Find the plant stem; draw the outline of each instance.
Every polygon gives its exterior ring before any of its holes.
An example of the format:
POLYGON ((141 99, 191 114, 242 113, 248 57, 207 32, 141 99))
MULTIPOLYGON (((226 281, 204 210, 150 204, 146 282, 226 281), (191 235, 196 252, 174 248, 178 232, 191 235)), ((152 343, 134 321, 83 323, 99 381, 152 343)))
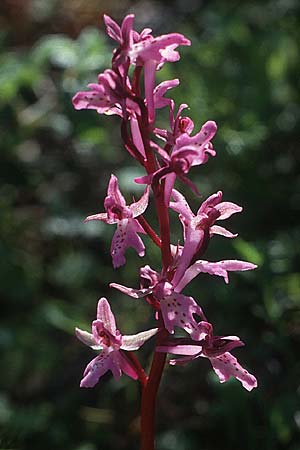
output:
MULTIPOLYGON (((155 450, 155 420, 156 398, 164 367, 166 359, 166 354, 155 352, 153 358, 148 380, 142 394, 141 409, 141 450, 155 450)), ((157 346, 167 332, 164 328, 157 338, 157 346)))

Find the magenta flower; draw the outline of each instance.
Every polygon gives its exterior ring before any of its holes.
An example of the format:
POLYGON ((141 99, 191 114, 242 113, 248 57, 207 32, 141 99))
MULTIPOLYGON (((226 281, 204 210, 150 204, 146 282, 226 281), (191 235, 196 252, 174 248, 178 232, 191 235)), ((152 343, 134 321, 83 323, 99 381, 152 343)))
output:
POLYGON ((88 91, 78 92, 73 98, 73 104, 76 110, 87 109, 95 109, 100 114, 124 116, 124 112, 125 110, 130 116, 139 111, 138 105, 127 97, 130 92, 130 87, 127 82, 126 88, 124 88, 121 77, 117 73, 110 69, 108 69, 98 75, 98 83, 91 83, 87 86, 91 89, 88 91))
POLYGON ((128 206, 119 188, 117 176, 111 175, 108 187, 107 196, 104 202, 106 213, 101 213, 89 216, 85 220, 86 222, 92 220, 99 220, 108 224, 117 224, 117 228, 112 240, 111 249, 112 260, 114 268, 118 268, 126 263, 125 252, 128 247, 133 247, 141 258, 145 253, 145 247, 141 239, 137 233, 141 233, 145 234, 145 231, 136 219, 138 216, 142 215, 148 206, 149 194, 149 188, 148 186, 139 201, 135 202, 128 206))
POLYGON ((140 269, 141 283, 142 289, 133 289, 113 282, 109 286, 117 289, 125 294, 137 299, 152 294, 155 300, 159 301, 161 311, 165 327, 169 333, 173 334, 175 330, 175 326, 183 329, 190 334, 193 339, 197 340, 204 339, 203 331, 194 318, 194 314, 196 314, 205 320, 205 317, 201 308, 192 297, 184 295, 174 291, 174 286, 161 275, 157 272, 153 270, 148 265, 140 269))
MULTIPOLYGON (((208 121, 204 124, 199 132, 194 136, 189 135, 193 127, 193 123, 186 118, 181 125, 186 127, 186 132, 179 134, 172 151, 170 155, 156 144, 152 143, 152 147, 157 151, 163 162, 163 166, 155 172, 149 175, 135 179, 135 182, 142 184, 156 183, 161 179, 165 178, 165 204, 168 205, 174 184, 177 176, 197 194, 199 195, 197 188, 186 176, 191 167, 204 164, 208 161, 209 155, 215 156, 216 152, 213 148, 211 141, 217 130, 217 124, 213 121, 208 121)), ((177 124, 174 119, 174 127, 178 127, 178 122, 177 124)), ((166 138, 168 138, 168 133, 165 134, 166 138)))
POLYGON ((168 339, 161 345, 157 347, 156 351, 180 355, 185 355, 184 357, 170 360, 170 365, 184 364, 200 357, 204 357, 209 359, 215 372, 219 378, 221 383, 226 382, 230 377, 234 377, 241 382, 244 388, 250 391, 257 386, 257 382, 256 378, 241 366, 236 359, 230 352, 232 349, 245 345, 237 336, 213 336, 213 328, 211 324, 207 322, 200 322, 199 325, 204 331, 206 328, 206 334, 203 340, 199 342, 194 342, 188 338, 168 339))
POLYGON ((241 207, 231 202, 222 202, 222 192, 220 191, 210 196, 207 200, 203 202, 198 210, 196 215, 192 212, 184 196, 173 188, 172 196, 175 201, 170 203, 170 207, 174 210, 179 213, 179 217, 183 225, 184 233, 184 246, 181 254, 178 260, 178 266, 173 281, 178 284, 193 258, 196 257, 201 247, 207 245, 209 240, 215 233, 227 237, 232 238, 237 236, 224 228, 215 224, 216 221, 228 219, 232 214, 243 211, 241 207))
POLYGON ((137 350, 149 339, 158 332, 157 328, 148 330, 134 335, 122 335, 116 327, 115 318, 111 310, 109 303, 106 298, 101 298, 98 303, 97 312, 97 319, 92 322, 92 334, 77 328, 75 330, 77 338, 94 350, 99 350, 102 352, 88 364, 84 372, 80 385, 82 387, 94 387, 99 380, 99 378, 109 370, 111 371, 115 379, 119 378, 123 372, 133 379, 137 379, 138 375, 137 370, 130 360, 126 355, 126 351, 132 351, 137 350))

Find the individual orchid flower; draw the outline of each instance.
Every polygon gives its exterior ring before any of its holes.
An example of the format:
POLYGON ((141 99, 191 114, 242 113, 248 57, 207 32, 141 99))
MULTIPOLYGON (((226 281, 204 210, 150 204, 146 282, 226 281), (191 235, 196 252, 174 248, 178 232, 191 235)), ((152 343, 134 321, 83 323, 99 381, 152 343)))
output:
POLYGON ((204 339, 198 342, 193 341, 189 338, 178 338, 167 340, 155 349, 159 352, 169 353, 177 355, 184 355, 184 357, 170 360, 170 365, 184 364, 201 357, 208 358, 221 383, 225 382, 231 377, 235 378, 241 382, 244 388, 250 391, 257 386, 257 382, 256 378, 241 366, 236 359, 230 352, 232 349, 245 345, 237 336, 213 336, 213 328, 211 324, 207 322, 200 322, 201 329, 207 331, 204 339))
POLYGON ((183 225, 184 235, 184 246, 179 260, 178 267, 175 274, 174 279, 175 284, 177 285, 193 259, 202 248, 208 245, 209 240, 215 233, 229 238, 233 238, 237 236, 224 228, 214 224, 219 220, 225 220, 234 214, 242 211, 242 207, 232 202, 222 202, 223 193, 219 191, 209 197, 203 202, 198 210, 196 215, 192 212, 184 196, 173 188, 172 195, 174 201, 170 202, 170 208, 179 213, 179 217, 183 225))
POLYGON ((148 184, 157 182, 161 179, 165 179, 165 204, 169 206, 169 201, 176 178, 176 176, 187 185, 199 196, 198 188, 187 178, 187 174, 193 166, 205 164, 208 160, 209 156, 215 156, 216 152, 213 148, 211 141, 217 130, 217 124, 213 121, 207 121, 202 127, 200 131, 195 136, 189 136, 189 133, 193 126, 192 122, 186 122, 187 130, 185 133, 179 135, 170 154, 165 150, 152 142, 152 146, 157 152, 161 158, 164 165, 155 172, 149 175, 135 179, 135 182, 142 184, 148 184))
POLYGON ((84 221, 99 220, 108 224, 116 224, 117 228, 112 240, 111 249, 112 260, 114 268, 118 268, 126 263, 125 252, 128 247, 133 247, 141 258, 145 253, 145 247, 141 239, 137 233, 146 233, 136 218, 143 214, 148 205, 149 197, 149 187, 147 187, 141 198, 137 201, 128 206, 119 188, 117 176, 111 175, 108 187, 107 195, 104 202, 106 212, 88 216, 84 221))
POLYGON ((102 73, 98 75, 98 83, 93 83, 87 84, 91 91, 78 92, 73 98, 73 104, 76 110, 87 109, 95 109, 100 114, 112 115, 114 114, 124 118, 124 111, 132 116, 139 112, 139 106, 129 98, 130 88, 128 80, 125 87, 119 74, 109 68, 102 73))
POLYGON ((194 316, 197 315, 205 320, 204 314, 201 308, 192 297, 174 291, 174 287, 171 282, 166 281, 165 277, 152 269, 148 265, 140 269, 141 283, 141 289, 133 289, 113 282, 109 286, 117 289, 125 294, 137 299, 151 295, 158 301, 165 327, 169 333, 173 334, 176 326, 183 329, 195 340, 203 339, 205 333, 198 324, 194 316))
POLYGON ((110 370, 116 380, 119 378, 123 372, 133 379, 138 379, 138 373, 136 368, 126 354, 126 351, 132 351, 137 350, 149 339, 157 333, 157 328, 152 329, 133 335, 122 335, 116 327, 115 317, 112 312, 108 301, 104 297, 99 300, 97 308, 97 318, 92 323, 92 333, 76 328, 75 332, 78 339, 94 350, 101 351, 86 367, 80 385, 82 387, 94 387, 99 380, 100 377, 110 370))

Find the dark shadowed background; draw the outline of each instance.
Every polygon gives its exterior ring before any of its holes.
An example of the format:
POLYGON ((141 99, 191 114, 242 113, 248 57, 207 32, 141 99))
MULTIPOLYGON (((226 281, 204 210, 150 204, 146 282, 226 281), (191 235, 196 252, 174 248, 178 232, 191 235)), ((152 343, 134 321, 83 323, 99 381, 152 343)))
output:
MULTIPOLYGON (((136 14, 136 30, 148 25, 158 34, 175 31, 183 33, 192 40, 192 48, 182 48, 179 63, 166 65, 157 75, 158 81, 179 76, 182 84, 173 91, 176 101, 188 103, 197 129, 208 119, 216 120, 220 129, 214 141, 218 156, 204 166, 192 169, 192 177, 204 196, 223 189, 224 198, 245 206, 243 214, 232 218, 225 224, 241 236, 234 240, 215 237, 206 258, 210 260, 229 258, 247 259, 260 267, 254 273, 232 274, 229 287, 221 280, 202 274, 186 290, 196 297, 215 326, 216 334, 237 334, 248 346, 234 351, 241 363, 258 377, 260 388, 248 394, 235 379, 221 386, 206 360, 199 359, 185 367, 167 367, 160 391, 158 409, 158 450, 298 450, 300 439, 300 366, 299 355, 300 321, 300 255, 300 150, 299 64, 300 4, 295 0, 249 1, 209 1, 183 0, 172 1, 30 0, 1 0, 0 60, 1 170, 0 203, 0 289, 2 310, 0 331, 1 379, 0 402, 0 449, 31 450, 138 450, 139 386, 125 376, 117 383, 109 373, 93 390, 79 389, 83 369, 94 353, 74 338, 74 326, 88 327, 94 316, 97 299, 105 294, 110 300, 121 330, 130 334, 155 324, 149 308, 108 288, 111 281, 138 287, 137 269, 142 262, 159 270, 159 253, 147 238, 148 252, 142 261, 129 250, 127 265, 116 272, 112 269, 109 248, 113 227, 99 223, 82 224, 86 215, 102 211, 107 184, 111 171, 119 176, 121 187, 128 199, 142 191, 130 180, 140 172, 121 145, 118 118, 99 116, 93 111, 74 112, 70 98, 109 65, 113 43, 103 33, 102 13, 106 12, 119 21, 128 11, 136 14)), ((153 345, 150 340, 140 353, 146 365, 153 345)), ((195 209, 200 201, 185 189, 195 209)), ((178 225, 174 232, 174 242, 182 233, 178 225)), ((161 114, 161 124, 167 124, 166 114, 161 114)), ((157 228, 150 211, 147 218, 157 228)))

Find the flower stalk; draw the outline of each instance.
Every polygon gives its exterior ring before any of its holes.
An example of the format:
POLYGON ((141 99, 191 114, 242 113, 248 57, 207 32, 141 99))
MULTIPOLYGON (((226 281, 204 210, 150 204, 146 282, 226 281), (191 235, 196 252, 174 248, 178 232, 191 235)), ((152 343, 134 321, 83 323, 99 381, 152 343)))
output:
POLYGON ((84 221, 98 220, 116 227, 111 246, 112 264, 116 270, 126 264, 126 251, 131 246, 140 257, 145 257, 146 250, 142 237, 145 233, 161 251, 161 264, 158 272, 147 265, 139 269, 139 288, 132 288, 111 282, 110 287, 135 299, 145 299, 150 308, 151 320, 156 322, 153 328, 131 335, 123 335, 117 328, 115 319, 107 299, 102 298, 98 301, 96 318, 92 323, 92 332, 75 329, 78 339, 97 352, 97 356, 86 366, 80 387, 94 387, 104 373, 110 370, 116 380, 124 373, 140 383, 142 388, 141 409, 141 450, 155 450, 155 419, 157 395, 168 353, 181 357, 169 361, 170 365, 184 364, 202 357, 207 358, 221 383, 232 377, 240 381, 245 389, 250 391, 257 386, 256 378, 241 366, 230 351, 245 344, 236 336, 216 336, 201 307, 195 299, 182 293, 186 286, 202 272, 225 279, 225 283, 229 283, 229 272, 253 270, 256 266, 248 262, 236 260, 207 261, 202 259, 211 239, 216 235, 234 239, 237 235, 216 223, 242 211, 240 206, 222 199, 222 190, 212 194, 200 204, 197 213, 193 212, 184 196, 174 187, 177 182, 186 184, 194 193, 198 194, 197 186, 187 177, 192 168, 206 164, 216 153, 212 142, 217 130, 216 122, 208 120, 193 136, 194 122, 181 113, 188 107, 185 103, 176 108, 174 100, 166 96, 167 91, 179 85, 179 79, 167 80, 155 86, 155 74, 165 63, 178 61, 180 57, 177 47, 192 45, 184 35, 176 33, 153 37, 149 28, 139 33, 133 29, 134 15, 126 15, 120 26, 108 16, 104 16, 107 33, 117 44, 112 60, 112 67, 99 74, 97 83, 88 84, 89 91, 77 93, 73 99, 75 109, 94 109, 100 114, 116 115, 120 117, 121 139, 129 155, 145 169, 145 175, 133 181, 145 186, 143 194, 138 200, 128 204, 121 191, 117 177, 111 174, 104 203, 105 212, 89 215, 84 221), (156 334, 151 367, 148 376, 134 353, 156 334), (170 208, 176 213, 183 228, 183 237, 181 242, 172 245, 169 214, 170 208), (169 119, 169 129, 160 128, 156 122, 156 110, 166 108, 169 119), (145 216, 152 191, 156 212, 156 225, 152 225, 145 216), (177 329, 184 330, 188 337, 178 339, 175 334, 177 329), (157 143, 162 140, 163 147, 157 143))

